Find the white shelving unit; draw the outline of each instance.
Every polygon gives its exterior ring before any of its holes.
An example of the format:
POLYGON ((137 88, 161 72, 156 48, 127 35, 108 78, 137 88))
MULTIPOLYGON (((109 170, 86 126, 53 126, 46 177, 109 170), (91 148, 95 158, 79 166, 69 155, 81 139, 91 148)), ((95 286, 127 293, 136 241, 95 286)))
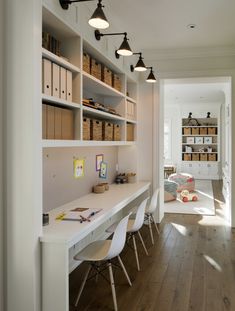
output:
POLYGON ((74 125, 74 140, 63 140, 43 139, 42 143, 43 147, 48 147, 95 146, 125 146, 133 144, 136 140, 137 112, 137 82, 129 77, 113 64, 103 55, 83 39, 81 35, 67 25, 55 16, 47 9, 43 7, 43 31, 49 33, 54 37, 61 42, 61 53, 62 57, 56 55, 42 47, 42 57, 72 72, 72 102, 63 99, 48 95, 42 93, 42 102, 48 105, 70 109, 73 113, 74 125), (121 141, 88 141, 83 140, 83 117, 107 121, 121 125, 121 141), (121 92, 112 87, 83 70, 83 50, 120 76, 122 85, 121 92), (88 107, 82 104, 83 98, 91 98, 105 106, 110 107, 116 110, 118 115, 109 113, 96 109, 88 107), (133 127, 134 141, 127 141, 130 125, 133 127), (127 112, 130 107, 130 102, 132 106, 132 116, 127 112))
POLYGON ((219 116, 212 118, 196 118, 198 125, 190 124, 192 122, 197 122, 194 120, 190 121, 186 118, 182 118, 182 140, 181 147, 182 159, 182 163, 181 168, 183 172, 187 172, 191 174, 196 178, 201 179, 219 179, 220 171, 219 173, 220 150, 220 137, 219 116))

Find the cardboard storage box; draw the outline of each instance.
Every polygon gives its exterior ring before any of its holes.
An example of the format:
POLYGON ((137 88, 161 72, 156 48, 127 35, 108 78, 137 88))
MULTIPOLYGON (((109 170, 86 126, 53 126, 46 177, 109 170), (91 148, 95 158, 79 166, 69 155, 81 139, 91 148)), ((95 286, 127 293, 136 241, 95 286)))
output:
POLYGON ((85 52, 83 52, 83 70, 90 74, 91 70, 90 65, 90 58, 89 54, 88 54, 85 52))
POLYGON ((83 119, 83 140, 90 140, 90 119, 85 117, 83 119))
POLYGON ((96 120, 92 119, 90 122, 90 126, 91 134, 90 132, 91 138, 91 140, 95 140, 100 141, 102 140, 102 121, 98 120, 96 120))
POLYGON ((193 153, 192 156, 192 161, 199 161, 199 154, 197 153, 193 153))
POLYGON ((208 161, 216 161, 217 160, 216 157, 217 155, 214 153, 210 153, 212 154, 208 154, 208 161))
POLYGON ((191 135, 191 128, 183 128, 183 134, 186 135, 191 135))
POLYGON ((102 81, 110 86, 112 86, 112 71, 108 68, 104 66, 102 66, 102 81))
POLYGON ((61 130, 62 135, 61 139, 66 140, 73 140, 74 138, 74 124, 73 111, 68 109, 61 109, 61 130))
POLYGON ((187 153, 185 153, 183 159, 185 161, 191 161, 191 154, 187 153))
POLYGON ((207 128, 202 127, 201 129, 200 127, 200 135, 207 135, 207 128))
POLYGON ((116 141, 120 141, 121 139, 121 128, 119 124, 114 124, 113 127, 113 140, 116 141))
POLYGON ((127 131, 126 135, 127 133, 127 139, 125 140, 130 141, 134 141, 134 125, 132 124, 127 124, 126 127, 127 131))
POLYGON ((113 88, 114 88, 120 92, 121 92, 122 87, 121 83, 121 79, 118 75, 114 74, 112 76, 112 84, 113 88))
POLYGON ((102 126, 102 137, 104 141, 112 141, 113 139, 113 124, 109 122, 103 121, 102 126))
POLYGON ((216 128, 214 127, 209 127, 208 130, 208 135, 216 135, 216 128))
POLYGON ((192 128, 192 135, 199 135, 199 128, 192 128))
POLYGON ((101 80, 101 64, 96 61, 95 59, 91 59, 91 75, 97 78, 97 79, 101 80))
POLYGON ((200 156, 200 161, 207 161, 207 154, 205 153, 201 153, 200 156))

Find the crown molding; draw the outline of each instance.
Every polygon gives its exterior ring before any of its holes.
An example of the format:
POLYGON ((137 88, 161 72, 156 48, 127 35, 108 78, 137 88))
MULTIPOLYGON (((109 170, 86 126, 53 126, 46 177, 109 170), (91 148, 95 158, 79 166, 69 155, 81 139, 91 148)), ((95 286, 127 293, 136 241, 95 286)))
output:
POLYGON ((191 58, 217 57, 222 57, 235 56, 235 45, 233 46, 214 47, 198 48, 193 48, 171 49, 149 49, 143 50, 143 53, 145 57, 145 60, 153 61, 158 60, 180 59, 191 58))

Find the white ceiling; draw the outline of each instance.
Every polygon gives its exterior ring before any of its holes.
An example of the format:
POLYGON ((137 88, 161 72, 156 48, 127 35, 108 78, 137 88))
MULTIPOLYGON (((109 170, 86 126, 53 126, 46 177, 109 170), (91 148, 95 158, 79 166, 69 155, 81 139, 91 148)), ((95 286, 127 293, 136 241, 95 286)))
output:
POLYGON ((225 100, 225 95, 226 85, 227 81, 217 78, 203 79, 198 78, 194 79, 184 79, 166 80, 164 84, 164 102, 170 104, 175 103, 179 104, 196 103, 223 103, 225 100))
POLYGON ((121 32, 126 31, 130 39, 130 44, 135 50, 158 49, 170 49, 200 47, 231 46, 235 45, 235 0, 140 0, 103 0, 104 8, 105 13, 110 22, 111 26, 106 32, 113 28, 121 32), (194 29, 188 29, 187 24, 195 24, 198 26, 194 29))

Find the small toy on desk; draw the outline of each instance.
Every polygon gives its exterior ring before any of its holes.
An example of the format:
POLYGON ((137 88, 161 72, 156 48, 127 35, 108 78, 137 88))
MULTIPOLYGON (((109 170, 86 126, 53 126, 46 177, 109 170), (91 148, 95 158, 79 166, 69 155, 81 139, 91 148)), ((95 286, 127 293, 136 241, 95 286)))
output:
POLYGON ((194 193, 191 193, 187 190, 182 190, 180 194, 180 197, 181 201, 185 202, 185 203, 189 201, 196 201, 198 200, 198 196, 194 193))

